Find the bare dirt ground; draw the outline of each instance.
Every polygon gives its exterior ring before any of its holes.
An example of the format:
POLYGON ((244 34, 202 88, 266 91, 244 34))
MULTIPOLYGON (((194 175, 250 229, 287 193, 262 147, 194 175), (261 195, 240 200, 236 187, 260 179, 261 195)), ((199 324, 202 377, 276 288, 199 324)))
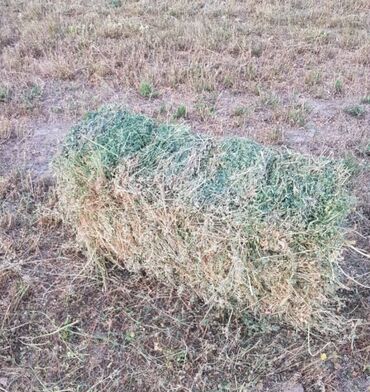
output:
POLYGON ((0 3, 0 362, 0 391, 283 391, 290 392, 317 391, 364 392, 370 389, 369 362, 370 277, 369 266, 370 234, 370 178, 369 165, 370 129, 370 68, 369 6, 366 1, 274 2, 225 3, 179 2, 116 1, 76 2, 60 1, 55 2, 6 0, 0 3), (63 223, 54 189, 52 162, 69 128, 87 111, 108 103, 118 103, 161 120, 184 123, 198 132, 244 135, 275 148, 291 148, 306 154, 331 155, 345 159, 355 173, 351 191, 358 200, 348 223, 354 247, 344 251, 341 267, 344 271, 337 313, 346 319, 341 334, 293 330, 274 320, 266 320, 248 314, 241 320, 208 308, 189 292, 167 288, 145 275, 132 275, 108 265, 102 270, 90 263, 76 243, 73 231, 63 223), (147 97, 141 87, 144 82, 157 93, 147 97))

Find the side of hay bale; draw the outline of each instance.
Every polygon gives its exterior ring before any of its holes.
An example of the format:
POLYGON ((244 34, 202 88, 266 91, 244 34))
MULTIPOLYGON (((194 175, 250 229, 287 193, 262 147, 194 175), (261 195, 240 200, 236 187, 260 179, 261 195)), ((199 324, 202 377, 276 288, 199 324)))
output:
POLYGON ((277 315, 287 322, 299 326, 318 320, 325 312, 325 305, 336 291, 336 264, 344 242, 343 222, 350 208, 350 200, 346 191, 348 173, 344 166, 331 160, 304 156, 287 151, 272 150, 241 137, 217 138, 195 134, 181 127, 158 124, 147 118, 121 110, 107 108, 88 115, 85 120, 71 131, 58 164, 59 194, 67 219, 75 226, 78 237, 94 257, 104 257, 132 271, 144 270, 160 280, 179 287, 183 285, 191 289, 206 302, 238 311, 249 309, 257 314, 277 315))

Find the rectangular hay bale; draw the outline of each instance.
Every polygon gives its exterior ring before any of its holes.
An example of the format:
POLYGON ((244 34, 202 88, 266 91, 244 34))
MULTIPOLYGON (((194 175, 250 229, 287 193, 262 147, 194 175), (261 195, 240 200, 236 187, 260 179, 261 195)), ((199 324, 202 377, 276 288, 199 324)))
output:
POLYGON ((237 311, 249 310, 257 314, 277 315, 290 324, 302 326, 319 319, 325 312, 325 305, 336 291, 336 265, 344 243, 344 220, 352 204, 346 188, 349 175, 344 165, 333 160, 302 155, 288 151, 268 148, 242 137, 217 138, 193 133, 183 127, 157 123, 151 119, 116 108, 106 108, 89 115, 70 132, 58 163, 59 195, 67 218, 75 227, 78 237, 93 255, 106 258, 132 271, 143 270, 163 282, 190 289, 206 302, 237 311))

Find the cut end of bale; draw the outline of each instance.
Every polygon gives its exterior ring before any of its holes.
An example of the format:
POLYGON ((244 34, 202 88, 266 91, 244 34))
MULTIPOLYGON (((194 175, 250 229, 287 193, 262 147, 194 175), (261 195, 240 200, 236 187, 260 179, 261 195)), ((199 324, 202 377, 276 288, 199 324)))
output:
POLYGON ((344 242, 343 224, 351 205, 346 186, 349 175, 343 164, 332 160, 305 156, 285 150, 273 150, 241 137, 218 138, 196 134, 183 127, 157 123, 151 119, 116 108, 106 108, 90 114, 70 132, 58 162, 59 194, 66 218, 74 225, 78 238, 92 255, 108 259, 132 271, 144 270, 165 283, 187 287, 208 303, 237 312, 251 311, 257 314, 278 316, 284 321, 296 326, 302 326, 320 319, 326 312, 326 304, 332 299, 336 289, 336 267, 344 242))

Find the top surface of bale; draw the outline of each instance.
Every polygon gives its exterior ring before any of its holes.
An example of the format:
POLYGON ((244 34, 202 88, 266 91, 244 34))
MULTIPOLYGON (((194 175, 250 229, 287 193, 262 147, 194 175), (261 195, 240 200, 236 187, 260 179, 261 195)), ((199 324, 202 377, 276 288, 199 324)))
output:
POLYGON ((183 177, 183 182, 191 182, 193 189, 187 201, 209 207, 222 205, 234 210, 254 206, 260 214, 265 216, 274 212, 285 218, 293 218, 307 226, 331 221, 334 225, 340 224, 347 213, 349 199, 346 192, 339 192, 348 178, 348 174, 343 165, 333 160, 304 156, 284 150, 279 151, 264 147, 248 139, 241 137, 216 138, 192 133, 186 128, 157 123, 149 118, 122 110, 104 109, 99 112, 89 113, 83 122, 72 130, 65 145, 64 155, 82 159, 93 153, 98 153, 108 176, 114 175, 115 167, 124 161, 137 160, 134 176, 140 179, 152 176, 160 170, 163 174, 163 183, 171 183, 174 177, 183 177), (248 199, 248 206, 243 204, 248 199))

